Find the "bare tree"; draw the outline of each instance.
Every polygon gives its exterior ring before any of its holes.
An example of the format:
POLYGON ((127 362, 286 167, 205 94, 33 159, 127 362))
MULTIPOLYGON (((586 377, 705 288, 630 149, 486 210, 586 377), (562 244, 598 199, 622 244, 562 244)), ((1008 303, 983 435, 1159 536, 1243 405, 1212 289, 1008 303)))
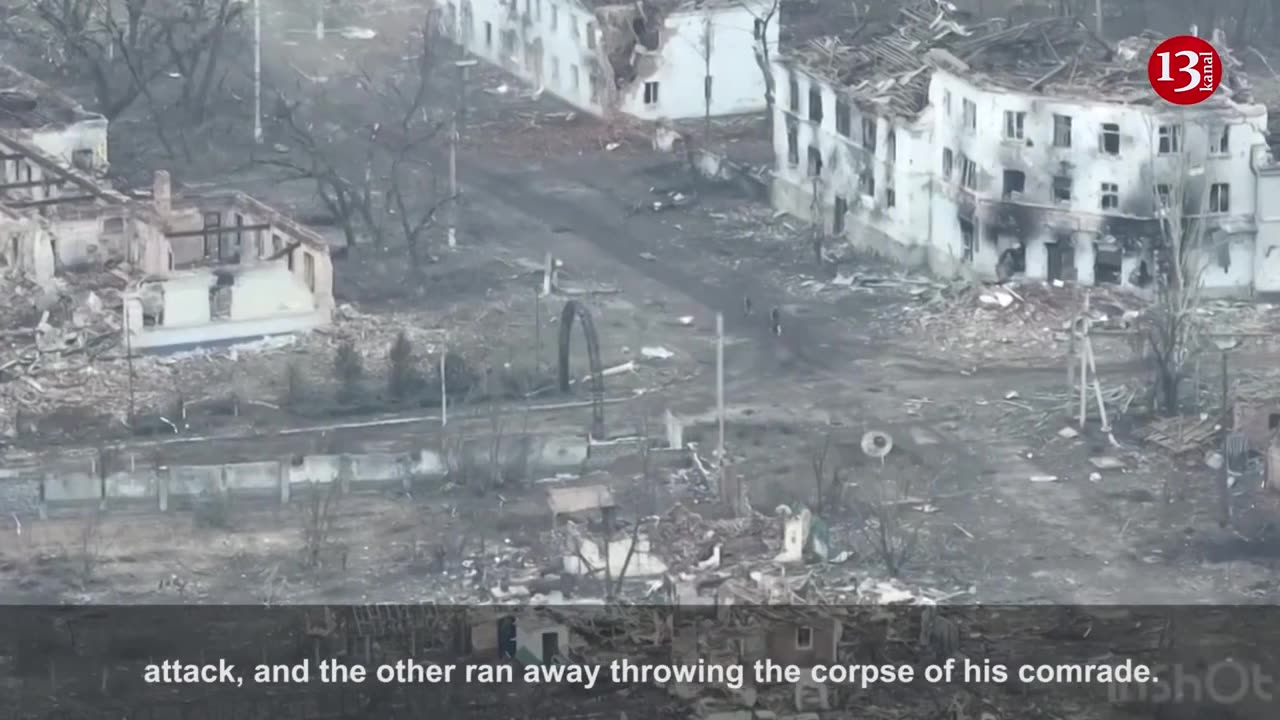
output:
POLYGON ((306 505, 303 510, 303 521, 302 534, 304 554, 304 564, 308 569, 315 570, 321 569, 325 564, 325 560, 333 551, 337 552, 340 567, 345 570, 347 566, 347 554, 346 547, 334 541, 335 517, 341 493, 340 483, 335 479, 322 488, 315 482, 311 482, 306 505))
POLYGON ((388 390, 393 398, 402 398, 419 389, 421 381, 418 371, 414 347, 405 332, 401 331, 397 336, 388 352, 388 390))
MULTIPOLYGON (((1203 165, 1194 161, 1186 148, 1188 127, 1179 125, 1170 130, 1173 139, 1157 140, 1153 131, 1153 142, 1177 143, 1179 150, 1164 173, 1152 173, 1156 178, 1152 195, 1160 232, 1152 257, 1155 265, 1155 300, 1144 316, 1144 327, 1154 370, 1154 380, 1151 392, 1151 407, 1169 416, 1178 412, 1181 385, 1201 348, 1203 328, 1198 311, 1203 299, 1202 287, 1206 265, 1206 231, 1212 180, 1206 177, 1203 165)), ((1157 148, 1153 148, 1153 162, 1157 148)))
POLYGON ((820 442, 815 444, 811 452, 811 464, 815 486, 815 511, 820 515, 830 509, 833 503, 840 504, 843 485, 843 475, 840 468, 832 468, 829 473, 827 465, 832 441, 832 433, 827 433, 820 442))
POLYGON ((437 111, 431 107, 432 79, 437 77, 434 45, 436 26, 429 18, 414 41, 413 64, 390 73, 393 77, 377 79, 362 69, 356 73, 355 83, 366 94, 371 116, 365 125, 350 130, 327 118, 344 117, 342 102, 321 91, 293 101, 281 93, 277 105, 285 139, 301 157, 296 159, 264 158, 259 162, 285 169, 290 177, 314 180, 318 197, 342 228, 349 247, 358 245, 366 238, 385 248, 397 236, 404 242, 415 268, 432 257, 424 242, 436 223, 437 213, 452 199, 441 181, 434 144, 446 138, 451 108, 437 111))
POLYGON ((754 57, 763 79, 765 87, 766 116, 771 128, 774 117, 774 109, 776 101, 776 85, 772 65, 773 61, 772 54, 772 49, 769 44, 770 27, 777 15, 781 4, 781 0, 772 0, 765 11, 754 18, 754 57))
POLYGON ((347 340, 340 344, 335 352, 334 363, 335 379, 339 382, 338 397, 340 402, 347 403, 355 401, 360 396, 360 383, 364 375, 364 368, 363 359, 353 341, 347 340))
POLYGON ((704 15, 702 34, 700 40, 700 48, 704 63, 704 90, 703 94, 704 104, 704 144, 709 144, 711 136, 711 110, 712 84, 711 61, 714 50, 714 26, 712 13, 709 9, 704 15))
POLYGON ((96 579, 98 570, 107 550, 107 544, 103 536, 103 511, 96 507, 85 514, 83 521, 77 533, 74 566, 77 581, 82 589, 86 588, 96 579))
POLYGON ((59 55, 47 58, 64 69, 91 81, 97 101, 96 110, 109 119, 117 117, 169 73, 177 73, 181 83, 179 106, 188 111, 188 119, 203 120, 214 90, 225 76, 223 68, 229 50, 228 39, 238 30, 245 4, 236 0, 118 0, 109 3, 98 0, 23 0, 11 18, 17 37, 47 56, 48 46, 61 48, 59 55))
POLYGON ((882 465, 877 472, 870 473, 866 481, 859 483, 852 504, 861 522, 859 530, 864 540, 890 576, 898 576, 911 559, 918 545, 919 536, 923 523, 923 516, 911 516, 912 506, 923 504, 923 500, 912 495, 914 468, 900 469, 892 465, 882 465))

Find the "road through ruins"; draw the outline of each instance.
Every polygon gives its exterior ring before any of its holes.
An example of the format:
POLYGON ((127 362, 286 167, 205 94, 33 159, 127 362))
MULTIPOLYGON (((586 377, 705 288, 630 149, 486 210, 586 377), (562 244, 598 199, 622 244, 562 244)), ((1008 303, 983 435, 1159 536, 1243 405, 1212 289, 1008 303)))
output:
MULTIPOLYGON (((1222 31, 1211 36, 1234 75, 1220 90, 1238 112, 1208 134, 1165 123, 1140 71, 1150 43, 1065 8, 1042 17, 921 0, 860 6, 783 2, 780 19, 741 24, 763 45, 782 22, 769 103, 743 92, 752 109, 711 107, 734 94, 728 68, 747 68, 742 87, 765 83, 755 54, 686 71, 694 90, 659 72, 680 40, 680 7, 537 2, 424 7, 379 0, 354 7, 332 2, 318 36, 310 6, 262 3, 260 143, 252 137, 252 24, 229 19, 225 64, 149 68, 159 79, 112 117, 80 124, 41 147, 0 119, 0 148, 22 167, 0 180, 0 457, 0 602, 319 607, 272 662, 340 655, 395 663, 457 648, 560 668, 558 655, 666 642, 655 608, 789 606, 805 618, 781 642, 797 662, 841 665, 992 652, 1019 618, 975 621, 955 608, 1044 605, 1053 617, 1021 623, 1092 658, 1172 647, 1151 622, 1072 614, 1060 606, 1280 603, 1279 311, 1265 301, 1268 218, 1251 198, 1280 201, 1261 133, 1269 110, 1240 80, 1269 48, 1231 49, 1222 31), (1179 230, 1176 257, 1208 259, 1180 294, 1170 292, 1157 248, 1175 245, 1162 195, 1195 194, 1178 184, 1148 197, 1117 169, 1137 166, 1142 116, 1162 168, 1187 153, 1220 176, 1202 189, 1210 231, 1179 230), (446 631, 414 614, 423 602, 470 609, 515 605, 561 607, 536 626, 499 615, 446 631), (901 604, 926 614, 894 636, 828 628, 834 612, 901 604), (579 602, 618 611, 626 620, 594 622, 563 609, 579 602), (325 606, 405 603, 334 621, 325 606), (455 115, 462 57, 467 56, 466 116, 455 115)), ((1001 686, 984 698, 926 692, 829 698, 891 717, 1030 718, 1039 690, 1001 686)), ((505 689, 472 711, 538 717, 548 699, 601 718, 657 708, 643 692, 593 686, 593 698, 505 689)), ((674 717, 748 705, 797 720, 806 695, 738 689, 660 694, 674 717)), ((91 107, 118 80, 39 54, 53 82, 91 107)), ((44 707, 72 662, 11 662, 30 707, 44 707)), ((94 667, 86 698, 125 683, 117 666, 94 667)), ((120 652, 163 659, 163 627, 120 652)), ((80 657, 96 637, 72 632, 48 653, 80 657)), ((0 107, 21 121, 31 102, 0 92, 0 107)), ((459 700, 425 689, 427 709, 459 700)))

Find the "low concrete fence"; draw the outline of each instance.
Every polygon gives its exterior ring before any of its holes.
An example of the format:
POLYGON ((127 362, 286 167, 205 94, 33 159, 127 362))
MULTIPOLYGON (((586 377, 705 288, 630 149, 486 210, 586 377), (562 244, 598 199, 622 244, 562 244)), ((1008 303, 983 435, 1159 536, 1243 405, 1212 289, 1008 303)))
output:
POLYGON ((210 499, 265 499, 287 504, 297 492, 337 483, 343 492, 379 491, 391 488, 411 489, 415 483, 439 480, 451 474, 464 482, 469 478, 488 478, 495 461, 506 478, 521 478, 534 473, 580 472, 588 463, 590 450, 587 438, 568 436, 505 436, 496 445, 491 438, 469 438, 447 453, 424 449, 406 453, 317 454, 273 460, 207 465, 144 466, 143 459, 129 453, 110 459, 108 468, 99 465, 109 461, 94 453, 58 460, 37 472, 11 472, 0 468, 0 515, 41 516, 58 509, 91 506, 158 510, 187 509, 197 502, 210 499))

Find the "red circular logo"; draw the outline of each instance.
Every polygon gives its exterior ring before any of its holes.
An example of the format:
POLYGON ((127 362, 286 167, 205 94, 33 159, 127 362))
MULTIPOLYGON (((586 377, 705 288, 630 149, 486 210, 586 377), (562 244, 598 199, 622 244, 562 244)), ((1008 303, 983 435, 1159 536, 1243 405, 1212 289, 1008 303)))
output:
POLYGON ((1209 42, 1195 36, 1183 35, 1169 38, 1157 45, 1148 62, 1148 72, 1150 84, 1159 97, 1170 103, 1186 106, 1200 103, 1212 96, 1221 83, 1224 68, 1219 54, 1209 42))

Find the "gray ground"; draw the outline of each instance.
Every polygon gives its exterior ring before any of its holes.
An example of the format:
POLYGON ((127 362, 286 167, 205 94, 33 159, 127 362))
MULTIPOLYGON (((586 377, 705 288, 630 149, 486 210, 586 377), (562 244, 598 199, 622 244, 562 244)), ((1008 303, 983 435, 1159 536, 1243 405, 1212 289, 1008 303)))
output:
MULTIPOLYGON (((579 118, 567 121, 555 103, 473 91, 475 106, 458 165, 466 195, 463 245, 507 247, 530 259, 551 251, 580 277, 615 283, 656 342, 680 342, 698 370, 649 400, 689 416, 712 417, 713 317, 725 316, 729 449, 761 508, 813 496, 812 447, 825 434, 846 449, 868 428, 891 430, 902 449, 890 459, 899 472, 937 479, 936 496, 922 516, 926 540, 905 579, 972 590, 963 600, 1026 602, 1238 602, 1275 598, 1269 551, 1218 529, 1212 519, 1208 472, 1196 463, 1183 466, 1123 435, 1119 451, 1095 434, 1068 440, 1055 435, 1070 419, 1061 411, 1039 426, 1039 416, 1003 401, 1012 390, 1023 398, 1064 391, 1062 361, 1041 359, 1013 367, 993 358, 975 365, 940 354, 936 346, 904 342, 905 329, 885 322, 886 313, 915 301, 903 288, 832 296, 793 292, 797 276, 813 273, 805 231, 728 190, 694 182, 678 157, 654 153, 639 140, 579 118), (695 207, 663 213, 631 212, 635 205, 653 200, 655 187, 697 194, 695 207), (1124 467, 1090 483, 1088 457, 1105 452, 1122 458, 1124 467), (785 313, 782 337, 773 336, 763 315, 775 305, 785 313), (671 318, 694 315, 692 330, 671 329, 671 318), (1161 494, 1170 483, 1186 490, 1166 503, 1161 494), (744 317, 743 297, 751 298, 757 312, 744 317), (1034 476, 1055 476, 1056 482, 1031 482, 1034 476)), ((272 43, 268 63, 328 77, 331 92, 360 58, 370 67, 388 67, 411 23, 390 12, 366 18, 381 34, 376 42, 289 36, 289 44, 272 43)), ((356 576, 294 595, 300 599, 333 599, 365 581, 361 598, 391 599, 427 590, 420 577, 406 585, 392 577, 416 557, 414 550, 395 550, 378 538, 380 528, 348 523, 351 539, 366 549, 356 576)), ((247 513, 223 552, 201 555, 203 542, 190 548, 213 575, 223 555, 248 558, 259 586, 271 549, 291 542, 275 520, 247 513)), ((382 277, 359 249, 337 268, 343 294, 371 309, 395 303, 402 278, 382 277)), ((256 169, 229 180, 273 201, 305 210, 309 192, 305 184, 282 185, 256 169)), ((425 533, 446 534, 451 526, 418 513, 410 524, 425 533)), ((848 459, 851 483, 875 482, 877 469, 848 459)), ((476 89, 515 84, 489 69, 475 77, 476 89)), ((1274 500, 1243 490, 1237 502, 1270 510, 1274 500)), ((874 558, 864 553, 852 560, 854 572, 878 573, 874 558)), ((536 516, 538 489, 510 493, 536 516)), ((206 598, 235 586, 234 577, 207 581, 206 598)), ((866 259, 852 269, 868 274, 892 270, 866 259)), ((639 411, 628 405, 613 423, 628 428, 639 411)), ((380 518, 400 501, 380 507, 371 499, 367 517, 380 518)), ((442 257, 443 274, 467 251, 442 257)), ((156 520, 156 532, 172 532, 172 520, 156 520)), ((452 500, 427 499, 425 507, 452 506, 452 500)), ((829 519, 838 526, 850 518, 835 510, 829 519)), ((187 172, 189 181, 226 179, 187 172)), ((495 528, 491 541, 502 542, 505 530, 495 528)), ((428 288, 420 302, 437 302, 428 288)))

